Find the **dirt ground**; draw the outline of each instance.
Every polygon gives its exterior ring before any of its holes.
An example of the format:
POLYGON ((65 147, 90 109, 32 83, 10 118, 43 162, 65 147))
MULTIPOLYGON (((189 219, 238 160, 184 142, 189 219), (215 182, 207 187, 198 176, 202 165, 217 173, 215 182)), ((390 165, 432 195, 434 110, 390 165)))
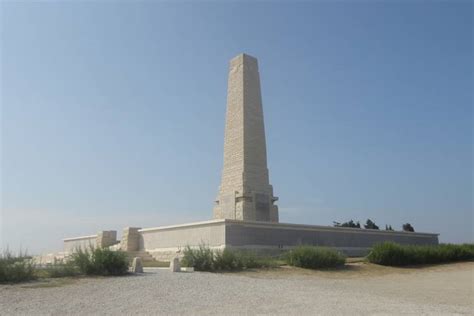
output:
POLYGON ((318 315, 375 314, 382 315, 419 314, 431 315, 474 314, 474 262, 403 268, 384 267, 362 262, 354 262, 341 269, 328 271, 315 271, 289 267, 233 273, 171 273, 168 269, 149 268, 141 275, 123 277, 59 279, 13 285, 0 285, 0 315, 57 315, 136 314, 145 315, 168 314, 212 314, 216 315, 243 314, 318 315))

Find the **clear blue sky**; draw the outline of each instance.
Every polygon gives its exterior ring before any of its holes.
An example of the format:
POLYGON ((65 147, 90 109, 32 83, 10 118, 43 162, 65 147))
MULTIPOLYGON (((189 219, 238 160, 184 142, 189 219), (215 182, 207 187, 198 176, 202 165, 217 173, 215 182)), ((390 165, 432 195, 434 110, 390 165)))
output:
POLYGON ((281 222, 329 225, 334 221, 373 219, 381 228, 388 224, 399 230, 404 222, 411 222, 417 231, 439 231, 441 242, 473 242, 473 45, 473 4, 469 1, 429 1, 319 2, 305 3, 265 2, 201 3, 80 1, 1 3, 1 62, 2 202, 1 233, 3 246, 28 248, 32 252, 60 249, 63 237, 92 234, 101 229, 117 229, 133 225, 145 227, 210 219, 221 175, 228 61, 242 51, 259 58, 271 182, 278 197, 281 222))

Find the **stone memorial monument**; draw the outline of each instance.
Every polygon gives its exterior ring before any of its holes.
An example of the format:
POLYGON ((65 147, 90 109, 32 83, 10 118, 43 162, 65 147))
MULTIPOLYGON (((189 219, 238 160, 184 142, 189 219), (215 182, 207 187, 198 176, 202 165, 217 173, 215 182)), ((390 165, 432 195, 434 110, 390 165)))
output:
POLYGON ((278 198, 274 197, 272 187, 269 183, 269 174, 267 166, 267 155, 260 83, 257 59, 245 54, 241 54, 231 60, 228 79, 227 108, 224 147, 224 160, 221 183, 217 199, 214 208, 214 219, 230 219, 256 221, 278 222, 278 208, 274 203, 278 198))
POLYGON ((224 158, 221 181, 213 211, 213 220, 176 225, 147 228, 126 227, 121 241, 116 241, 116 231, 104 231, 94 235, 64 239, 64 257, 75 248, 93 244, 100 247, 109 247, 114 243, 116 248, 135 256, 150 257, 160 260, 172 261, 171 269, 178 270, 178 262, 174 259, 186 246, 197 247, 203 244, 213 249, 233 248, 250 250, 267 254, 278 254, 301 244, 333 247, 351 256, 361 256, 366 254, 375 243, 385 241, 393 241, 401 244, 432 245, 438 243, 438 234, 430 233, 395 231, 299 224, 279 223, 278 207, 274 204, 277 199, 273 194, 273 189, 269 182, 263 110, 258 65, 257 59, 246 54, 240 54, 230 61, 228 84, 227 108, 224 141, 224 158))

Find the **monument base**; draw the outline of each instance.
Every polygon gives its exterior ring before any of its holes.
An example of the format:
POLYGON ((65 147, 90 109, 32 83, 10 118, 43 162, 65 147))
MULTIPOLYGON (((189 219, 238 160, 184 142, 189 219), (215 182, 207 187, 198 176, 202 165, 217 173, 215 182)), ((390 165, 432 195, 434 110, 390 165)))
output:
POLYGON ((139 229, 139 250, 148 252, 157 260, 169 261, 173 257, 182 252, 186 246, 197 247, 204 244, 212 249, 221 249, 228 248, 250 250, 263 255, 278 255, 298 245, 310 245, 331 247, 339 250, 349 256, 364 256, 376 242, 391 241, 401 244, 424 245, 438 245, 438 234, 396 231, 372 230, 364 229, 280 223, 256 222, 222 219, 178 225, 139 229))

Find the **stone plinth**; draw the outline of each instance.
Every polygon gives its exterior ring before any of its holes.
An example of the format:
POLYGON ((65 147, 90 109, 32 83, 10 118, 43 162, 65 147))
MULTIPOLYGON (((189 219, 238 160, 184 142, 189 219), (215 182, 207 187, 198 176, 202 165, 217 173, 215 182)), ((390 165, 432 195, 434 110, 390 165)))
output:
POLYGON ((323 226, 279 223, 256 222, 224 219, 170 226, 143 229, 139 231, 143 238, 140 248, 148 252, 157 260, 168 261, 174 258, 177 252, 182 251, 187 245, 196 248, 203 244, 215 250, 229 248, 251 250, 263 255, 278 255, 298 245, 309 245, 333 247, 349 256, 364 256, 376 242, 391 241, 401 244, 426 245, 438 245, 438 234, 428 233, 415 233, 399 231, 389 231, 323 226))
POLYGON ((124 251, 139 251, 140 235, 137 231, 141 228, 135 227, 126 227, 125 229, 124 227, 122 239, 120 245, 120 249, 124 251))
POLYGON ((180 269, 180 264, 179 257, 174 257, 170 262, 170 271, 173 272, 180 272, 181 268, 180 269))
POLYGON ((107 247, 113 245, 117 243, 117 231, 100 231, 97 235, 96 242, 96 246, 102 248, 107 247))
POLYGON ((143 273, 143 268, 142 259, 140 257, 136 257, 134 258, 133 259, 131 268, 131 272, 136 273, 143 273))

